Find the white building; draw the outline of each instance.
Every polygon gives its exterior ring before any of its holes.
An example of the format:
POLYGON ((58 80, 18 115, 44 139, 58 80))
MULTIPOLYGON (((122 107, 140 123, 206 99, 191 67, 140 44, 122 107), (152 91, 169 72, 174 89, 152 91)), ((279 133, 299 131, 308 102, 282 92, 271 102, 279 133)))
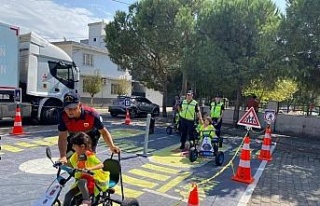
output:
POLYGON ((112 100, 117 97, 117 90, 119 86, 126 79, 128 82, 127 94, 139 94, 146 97, 156 104, 162 105, 162 95, 160 92, 149 89, 142 86, 137 82, 132 80, 132 78, 128 71, 123 71, 115 64, 110 60, 109 55, 104 43, 105 33, 104 29, 107 23, 103 22, 89 23, 89 38, 79 42, 71 41, 54 42, 52 43, 64 50, 69 54, 80 69, 81 76, 79 86, 79 92, 84 102, 90 102, 90 94, 85 91, 83 86, 86 76, 92 76, 99 73, 103 80, 103 89, 97 94, 95 94, 93 102, 95 104, 110 104, 112 100))

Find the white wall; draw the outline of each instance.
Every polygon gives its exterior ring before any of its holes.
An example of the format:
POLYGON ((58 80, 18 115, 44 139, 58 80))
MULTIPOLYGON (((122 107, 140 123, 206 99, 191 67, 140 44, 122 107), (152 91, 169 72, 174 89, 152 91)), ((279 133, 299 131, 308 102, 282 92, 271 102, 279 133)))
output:
POLYGON ((163 97, 162 93, 161 93, 158 91, 156 91, 152 89, 146 88, 145 92, 146 94, 146 98, 153 102, 154 103, 158 104, 161 108, 162 106, 162 101, 163 97))

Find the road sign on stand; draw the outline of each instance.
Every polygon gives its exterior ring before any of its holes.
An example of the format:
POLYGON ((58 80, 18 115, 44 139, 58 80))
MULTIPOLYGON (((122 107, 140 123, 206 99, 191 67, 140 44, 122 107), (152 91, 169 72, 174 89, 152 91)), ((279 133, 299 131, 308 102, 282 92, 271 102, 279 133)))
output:
POLYGON ((14 93, 14 97, 15 103, 20 104, 21 104, 22 100, 22 92, 21 88, 16 88, 14 93))
POLYGON ((256 113, 253 107, 251 107, 241 118, 238 122, 237 124, 240 125, 250 127, 257 128, 261 128, 261 125, 258 118, 256 113))
POLYGON ((269 124, 273 123, 275 120, 275 110, 267 109, 265 111, 264 118, 265 122, 269 124))

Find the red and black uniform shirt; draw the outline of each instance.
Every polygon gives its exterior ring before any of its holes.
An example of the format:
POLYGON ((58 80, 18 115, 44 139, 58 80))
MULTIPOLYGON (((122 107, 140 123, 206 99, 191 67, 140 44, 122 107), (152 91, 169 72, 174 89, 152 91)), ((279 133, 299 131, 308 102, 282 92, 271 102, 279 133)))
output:
POLYGON ((100 116, 93 108, 85 106, 81 106, 81 111, 80 118, 69 118, 65 111, 63 111, 59 122, 58 129, 60 131, 68 131, 69 134, 74 134, 80 132, 84 132, 91 136, 90 133, 96 130, 100 130, 104 128, 101 117, 100 116))

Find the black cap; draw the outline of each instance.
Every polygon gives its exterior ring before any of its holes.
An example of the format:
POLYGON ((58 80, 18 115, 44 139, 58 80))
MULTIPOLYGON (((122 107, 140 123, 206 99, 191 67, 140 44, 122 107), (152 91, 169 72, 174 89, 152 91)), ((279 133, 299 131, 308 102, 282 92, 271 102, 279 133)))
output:
POLYGON ((218 93, 214 96, 216 97, 223 98, 223 95, 220 93, 218 93))
POLYGON ((187 94, 191 94, 192 96, 193 92, 192 90, 188 90, 187 93, 187 94))
POLYGON ((63 103, 64 107, 69 108, 73 108, 77 107, 80 101, 80 97, 78 93, 73 92, 69 92, 67 93, 66 93, 64 97, 64 101, 63 103))

